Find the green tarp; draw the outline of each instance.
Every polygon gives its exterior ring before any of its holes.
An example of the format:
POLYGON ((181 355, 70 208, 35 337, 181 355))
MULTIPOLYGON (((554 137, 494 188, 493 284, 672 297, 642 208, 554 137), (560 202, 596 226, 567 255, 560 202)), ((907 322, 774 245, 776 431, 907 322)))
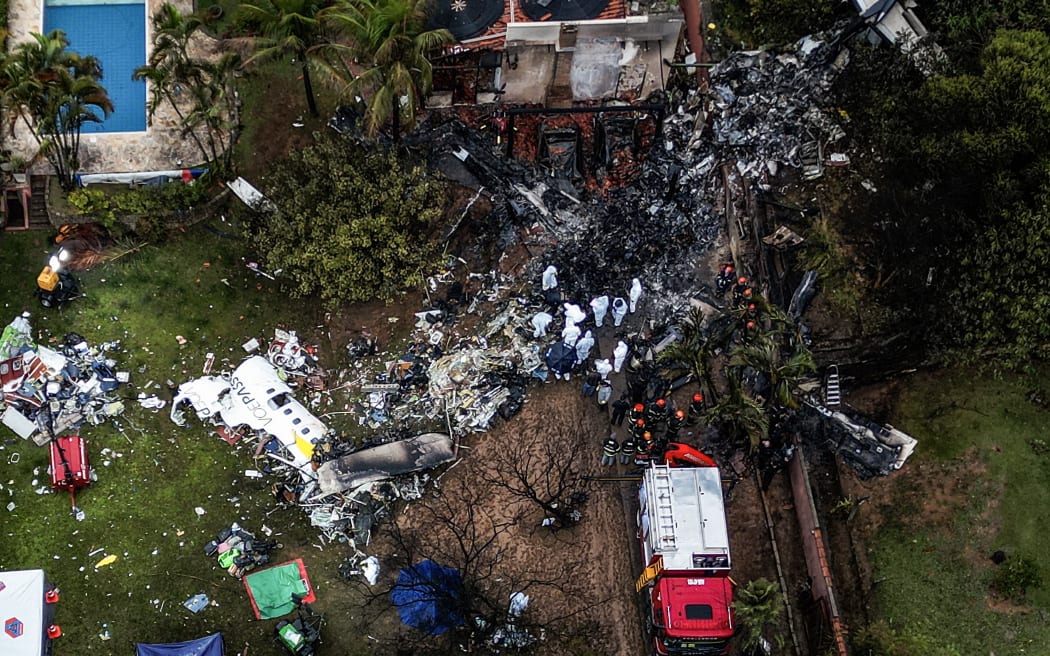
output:
POLYGON ((301 567, 301 561, 297 560, 246 575, 244 581, 258 619, 270 619, 282 616, 294 610, 295 606, 291 595, 310 596, 311 590, 305 576, 305 569, 301 567))

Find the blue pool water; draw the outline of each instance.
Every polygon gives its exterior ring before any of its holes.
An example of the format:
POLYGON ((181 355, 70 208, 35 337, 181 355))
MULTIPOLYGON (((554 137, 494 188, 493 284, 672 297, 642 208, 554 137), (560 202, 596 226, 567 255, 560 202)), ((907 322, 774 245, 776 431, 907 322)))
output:
POLYGON ((70 48, 82 55, 94 55, 100 60, 103 71, 102 83, 107 89, 114 106, 113 114, 101 124, 86 123, 82 132, 127 132, 146 131, 146 85, 144 81, 133 81, 131 77, 134 70, 146 63, 146 15, 144 2, 99 4, 99 0, 91 0, 95 4, 81 4, 82 0, 46 0, 44 14, 44 31, 63 30, 70 42, 70 48))

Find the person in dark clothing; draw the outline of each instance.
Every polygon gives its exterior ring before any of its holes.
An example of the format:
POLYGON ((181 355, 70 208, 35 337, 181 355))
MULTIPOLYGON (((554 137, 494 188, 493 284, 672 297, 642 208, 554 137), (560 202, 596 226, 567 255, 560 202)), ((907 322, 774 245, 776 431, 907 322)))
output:
POLYGON ((688 416, 687 425, 694 425, 699 422, 704 410, 704 396, 700 393, 695 393, 693 396, 688 409, 688 416))
POLYGON ((601 379, 597 372, 590 372, 585 378, 581 392, 581 396, 588 397, 594 394, 598 386, 601 379))
POLYGON ((630 403, 638 404, 643 402, 646 390, 646 384, 643 378, 637 375, 628 375, 627 380, 627 389, 630 403))
POLYGON ((668 426, 665 436, 667 440, 675 440, 678 436, 681 428, 685 421, 685 412, 682 410, 678 410, 668 418, 668 426))
POLYGON ((612 404, 612 408, 611 423, 612 423, 618 426, 622 426, 626 416, 627 410, 629 409, 630 405, 626 398, 626 394, 623 394, 619 399, 612 404))
POLYGON ((648 424, 654 425, 666 419, 667 413, 667 402, 662 396, 646 407, 645 412, 645 418, 648 424))
POLYGON ((635 453, 635 464, 641 466, 647 465, 649 461, 649 454, 652 444, 652 434, 648 431, 644 431, 640 438, 636 438, 635 453))
POLYGON ((719 293, 724 295, 728 290, 732 284, 734 271, 732 264, 727 263, 722 266, 716 277, 716 287, 719 293))
POLYGON ((646 423, 644 419, 639 419, 631 425, 631 434, 637 439, 641 438, 642 435, 647 431, 646 427, 646 423))
POLYGON ((739 305, 744 303, 746 297, 750 303, 750 293, 744 293, 751 289, 746 276, 740 276, 733 288, 732 293, 732 297, 734 304, 739 305))

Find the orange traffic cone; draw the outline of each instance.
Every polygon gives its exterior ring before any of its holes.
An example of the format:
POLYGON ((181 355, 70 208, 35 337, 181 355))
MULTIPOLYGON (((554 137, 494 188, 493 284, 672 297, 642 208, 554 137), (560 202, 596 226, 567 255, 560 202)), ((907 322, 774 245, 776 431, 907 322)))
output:
POLYGON ((57 588, 51 588, 45 595, 45 599, 46 603, 50 604, 54 604, 58 602, 60 598, 59 592, 57 588))
POLYGON ((48 638, 53 640, 58 638, 62 636, 62 631, 59 625, 53 624, 47 628, 47 634, 48 638))

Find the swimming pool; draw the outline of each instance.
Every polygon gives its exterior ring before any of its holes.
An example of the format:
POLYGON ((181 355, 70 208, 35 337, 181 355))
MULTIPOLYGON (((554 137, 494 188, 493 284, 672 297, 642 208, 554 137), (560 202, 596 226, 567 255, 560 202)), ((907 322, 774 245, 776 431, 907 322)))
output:
POLYGON ((131 77, 134 70, 146 63, 146 6, 141 0, 101 2, 97 0, 45 0, 44 17, 44 31, 63 30, 70 42, 70 48, 82 55, 93 55, 100 60, 103 72, 102 84, 106 87, 114 106, 114 112, 101 124, 86 123, 81 130, 86 133, 103 132, 141 132, 146 130, 146 85, 144 81, 134 81, 131 77))

